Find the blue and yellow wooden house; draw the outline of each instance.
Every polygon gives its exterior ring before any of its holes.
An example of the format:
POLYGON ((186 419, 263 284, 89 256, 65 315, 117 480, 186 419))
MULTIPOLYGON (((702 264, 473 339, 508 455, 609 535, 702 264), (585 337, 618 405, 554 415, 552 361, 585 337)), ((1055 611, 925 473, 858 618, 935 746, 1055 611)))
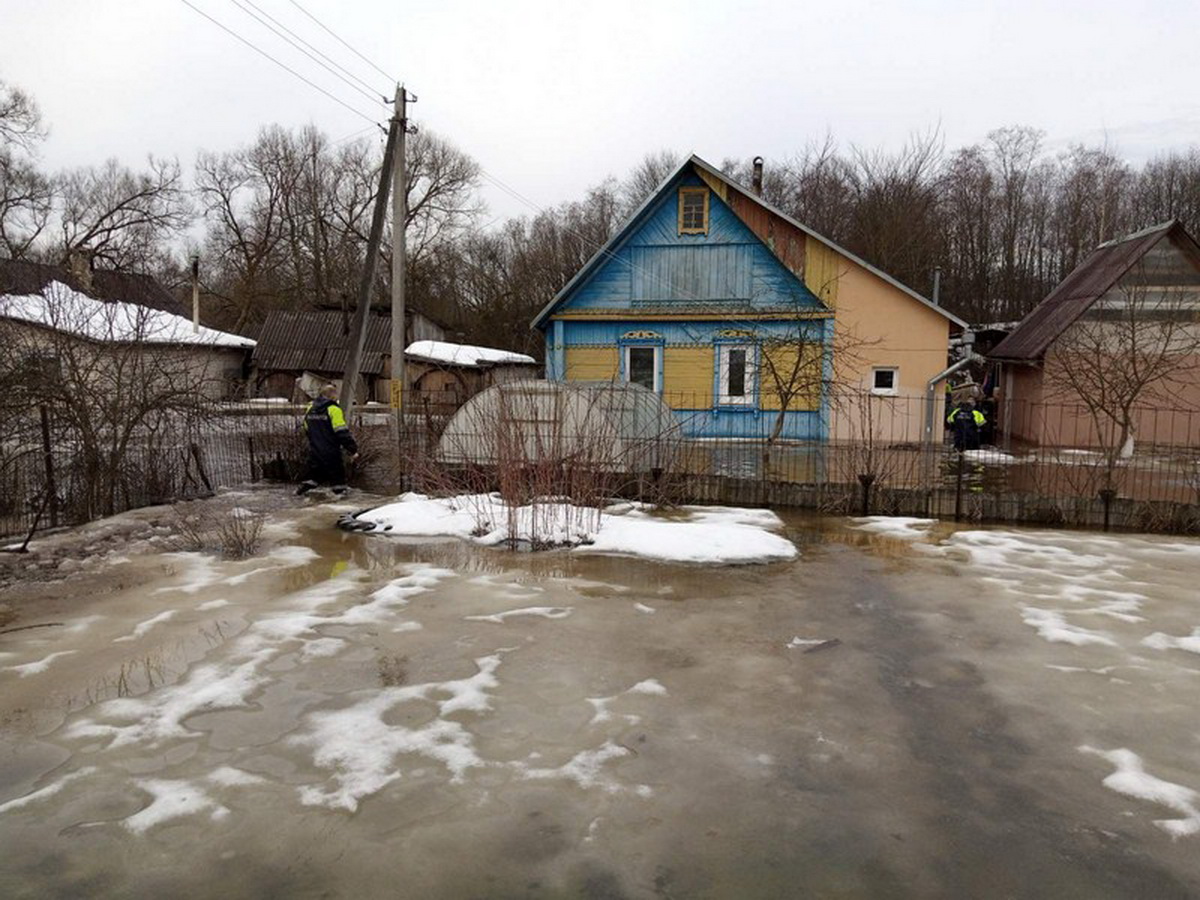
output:
POLYGON ((857 326, 891 335, 896 329, 875 321, 881 313, 910 337, 881 342, 899 352, 899 360, 883 354, 883 363, 861 374, 866 391, 880 387, 892 395, 910 383, 915 389, 945 365, 949 325, 963 323, 878 270, 776 210, 695 155, 683 163, 546 306, 531 323, 545 334, 547 379, 565 381, 621 381, 641 384, 661 394, 687 435, 719 437, 767 437, 777 426, 781 407, 785 409, 781 438, 825 441, 832 433, 829 388, 835 327, 857 326), (828 377, 811 379, 797 396, 781 397, 765 363, 777 371, 785 361, 763 358, 763 353, 804 356, 828 377))

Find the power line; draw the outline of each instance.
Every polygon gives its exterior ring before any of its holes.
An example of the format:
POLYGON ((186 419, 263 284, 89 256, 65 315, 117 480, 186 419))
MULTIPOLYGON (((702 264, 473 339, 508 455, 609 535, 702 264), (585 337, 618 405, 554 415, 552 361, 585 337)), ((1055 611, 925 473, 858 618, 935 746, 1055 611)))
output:
MULTIPOLYGON (((598 242, 560 224, 564 231, 590 247, 594 248, 604 257, 610 260, 619 261, 628 266, 630 270, 639 272, 662 286, 682 294, 687 299, 703 305, 716 305, 715 301, 705 300, 691 292, 671 283, 666 279, 634 262, 632 258, 620 259, 617 254, 607 248, 607 242, 598 242)), ((548 210, 518 192, 482 168, 479 173, 487 180, 516 199, 539 212, 546 213, 548 210)))
POLYGON ((386 78, 391 82, 398 82, 398 80, 390 75, 356 49, 335 33, 309 12, 295 0, 289 0, 289 2, 325 31, 337 40, 357 56, 386 78))
POLYGON ((261 55, 265 57, 297 78, 335 102, 362 118, 374 124, 378 124, 372 117, 362 112, 313 82, 293 69, 269 54, 247 39, 201 10, 188 0, 180 0, 187 6, 261 55))
POLYGON ((284 25, 251 0, 231 0, 241 9, 279 36, 357 91, 364 94, 373 101, 389 102, 386 95, 377 91, 368 83, 358 77, 329 56, 284 25), (245 7, 252 7, 259 15, 245 7), (312 53, 323 58, 318 60, 312 53), (264 21, 260 15, 269 21, 264 21), (359 84, 352 83, 349 79, 359 84))

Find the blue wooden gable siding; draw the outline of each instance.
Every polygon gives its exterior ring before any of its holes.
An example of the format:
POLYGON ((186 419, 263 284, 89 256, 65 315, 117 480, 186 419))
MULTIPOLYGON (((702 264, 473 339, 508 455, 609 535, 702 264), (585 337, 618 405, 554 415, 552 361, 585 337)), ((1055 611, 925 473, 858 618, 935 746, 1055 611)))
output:
POLYGON ((715 193, 710 192, 709 234, 678 234, 677 189, 682 186, 704 186, 698 177, 689 175, 681 179, 644 213, 628 237, 558 309, 575 312, 669 306, 683 307, 722 302, 744 309, 788 311, 823 308, 817 297, 770 252, 767 248, 715 193))
MULTIPOLYGON (((755 313, 825 311, 821 303, 794 274, 789 271, 716 194, 710 191, 708 233, 699 235, 678 234, 678 187, 705 184, 691 172, 678 179, 631 225, 624 240, 610 249, 608 256, 554 311, 572 314, 628 312, 628 318, 550 320, 546 329, 547 378, 565 380, 565 355, 568 347, 620 347, 647 339, 627 339, 629 332, 653 332, 657 337, 648 340, 666 347, 716 347, 728 329, 750 329, 761 335, 795 333, 797 322, 755 318, 755 313), (731 318, 672 321, 639 318, 637 314, 662 313, 685 316, 690 312, 712 315, 727 309, 731 318)), ((713 405, 700 408, 674 407, 674 416, 685 434, 696 437, 765 438, 773 431, 778 411, 761 409, 757 403, 744 409, 713 405)), ((782 437, 798 440, 823 440, 828 432, 828 398, 823 396, 818 411, 787 411, 782 437)), ((815 344, 831 342, 833 320, 815 319, 800 323, 815 344)), ((720 390, 713 371, 713 404, 720 390)), ((625 354, 617 352, 622 368, 625 354)))

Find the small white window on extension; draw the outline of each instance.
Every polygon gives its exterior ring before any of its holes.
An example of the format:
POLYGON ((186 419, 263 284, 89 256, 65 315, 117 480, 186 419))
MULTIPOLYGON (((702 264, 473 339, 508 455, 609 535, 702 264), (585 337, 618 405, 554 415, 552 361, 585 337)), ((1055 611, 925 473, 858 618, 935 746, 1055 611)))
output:
POLYGON ((898 369, 894 367, 875 367, 872 373, 871 394, 882 395, 892 396, 898 394, 898 369))

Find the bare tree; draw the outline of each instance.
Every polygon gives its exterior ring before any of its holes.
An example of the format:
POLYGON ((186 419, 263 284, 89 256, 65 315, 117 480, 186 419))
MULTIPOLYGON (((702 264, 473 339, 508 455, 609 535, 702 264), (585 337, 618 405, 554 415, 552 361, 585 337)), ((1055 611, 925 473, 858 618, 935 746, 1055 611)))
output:
POLYGON ((191 330, 183 320, 136 305, 95 301, 60 286, 47 289, 43 298, 0 298, 0 338, 7 350, 3 368, 4 394, 24 418, 36 415, 40 406, 48 409, 53 425, 53 444, 70 462, 61 476, 64 498, 83 520, 169 495, 164 486, 180 476, 181 455, 167 452, 189 447, 184 437, 205 413, 224 373, 216 370, 204 347, 189 346, 191 330))
POLYGON ((61 261, 82 257, 109 268, 146 270, 154 267, 168 242, 180 234, 190 221, 190 205, 178 161, 150 158, 146 171, 136 172, 111 159, 99 167, 85 167, 65 172, 55 180, 60 206, 58 213, 60 232, 56 253, 61 261))
POLYGON ((623 180, 620 187, 622 217, 629 215, 639 207, 682 162, 682 155, 673 150, 663 149, 658 151, 646 154, 630 173, 623 180))
POLYGON ((20 258, 26 255, 46 228, 51 211, 53 194, 50 182, 35 166, 35 153, 38 145, 45 136, 39 109, 33 99, 19 89, 7 86, 0 80, 0 249, 11 258, 20 258))
POLYGON ((1184 393, 1200 373, 1200 280, 1185 262, 1164 257, 1155 264, 1144 260, 1098 301, 1055 342, 1046 360, 1047 396, 1062 402, 1084 406, 1104 458, 1107 489, 1116 489, 1119 462, 1133 456, 1140 412, 1149 406, 1178 408, 1188 401, 1184 393))

